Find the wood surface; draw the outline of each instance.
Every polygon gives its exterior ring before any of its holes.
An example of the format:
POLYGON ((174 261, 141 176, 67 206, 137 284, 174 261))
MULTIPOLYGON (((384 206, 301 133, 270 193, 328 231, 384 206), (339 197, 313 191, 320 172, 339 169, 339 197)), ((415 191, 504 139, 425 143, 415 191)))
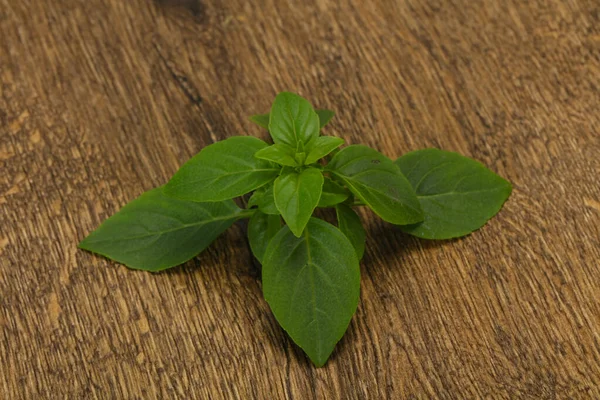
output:
POLYGON ((422 399, 599 399, 600 390, 600 4, 597 0, 305 0, 161 0, 0 0, 0 399, 234 399, 422 399), (261 294, 260 271, 249 250, 243 224, 236 225, 203 254, 183 266, 158 274, 134 271, 76 248, 77 243, 104 219, 144 191, 165 183, 180 165, 206 145, 237 134, 267 136, 246 117, 267 111, 277 91, 293 90, 309 98, 315 106, 338 112, 325 133, 377 148, 392 158, 419 148, 438 147, 475 157, 514 184, 514 193, 499 215, 481 230, 462 240, 435 242, 413 239, 365 212, 361 213, 368 230, 367 252, 361 266, 361 302, 348 330, 325 368, 315 369, 277 324, 261 294))

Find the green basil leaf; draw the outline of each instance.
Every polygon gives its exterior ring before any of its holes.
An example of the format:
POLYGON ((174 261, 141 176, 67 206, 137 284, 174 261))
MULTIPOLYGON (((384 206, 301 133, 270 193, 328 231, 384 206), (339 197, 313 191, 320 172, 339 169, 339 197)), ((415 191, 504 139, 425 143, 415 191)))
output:
POLYGON ((336 211, 339 229, 350 241, 355 249, 358 259, 361 260, 364 254, 366 237, 366 233, 358 215, 356 213, 352 208, 344 204, 338 204, 336 207, 336 211))
POLYGON ((403 231, 418 237, 429 239, 448 239, 466 235, 481 227, 498 212, 513 190, 511 184, 488 169, 479 162, 455 153, 432 148, 411 152, 399 158, 396 162, 415 190, 424 212, 424 222, 400 227, 403 231))
POLYGON ((231 200, 209 203, 199 203, 180 200, 164 195, 160 187, 143 194, 125 206, 118 212, 106 220, 79 244, 80 248, 99 254, 126 265, 131 268, 152 271, 158 271, 178 265, 192 258, 201 252, 215 239, 238 219, 247 215, 231 200))
POLYGON ((259 207, 260 201, 261 203, 263 196, 264 198, 264 187, 262 187, 254 191, 248 200, 247 204, 247 208, 255 207, 259 207))
POLYGON ((301 238, 295 238, 288 227, 283 227, 271 241, 265 254, 262 272, 263 293, 276 319, 297 345, 301 347, 317 367, 324 365, 336 345, 346 330, 358 304, 360 289, 360 276, 359 263, 351 243, 337 228, 319 219, 311 218, 301 238))
POLYGON ((289 166, 294 167, 299 165, 294 158, 295 156, 295 150, 289 146, 284 144, 275 144, 260 150, 255 153, 255 157, 265 160, 274 162, 283 166, 289 166))
POLYGON ((317 115, 318 113, 320 124, 320 128, 322 128, 329 123, 330 120, 334 117, 335 113, 332 111, 324 109, 319 109, 321 110, 316 110, 317 115))
POLYGON ((248 207, 257 206, 261 212, 271 215, 281 215, 275 204, 273 189, 273 184, 269 184, 254 192, 248 202, 248 207))
POLYGON ((266 129, 268 129, 269 123, 270 114, 260 114, 256 115, 250 116, 250 120, 260 126, 266 129))
POLYGON ((325 178, 322 192, 321 197, 319 201, 318 207, 330 207, 343 202, 348 198, 350 194, 347 189, 328 178, 325 178))
POLYGON ((282 227, 280 215, 269 215, 258 211, 253 214, 250 219, 248 225, 248 237, 250 246, 253 253, 257 260, 262 263, 265 252, 270 241, 282 227))
POLYGON ((320 199, 324 179, 321 171, 315 168, 308 168, 300 173, 294 172, 283 173, 274 183, 274 191, 275 203, 283 218, 294 234, 298 237, 301 235, 320 199))
POLYGON ((281 168, 273 163, 255 158, 253 154, 269 145, 259 139, 247 136, 235 136, 208 146, 182 166, 172 178, 165 187, 165 194, 171 196, 185 200, 204 202, 220 201, 240 196, 260 187, 275 179, 281 168))
POLYGON ((309 102, 296 94, 285 92, 278 94, 273 104, 270 114, 269 131, 275 143, 281 143, 286 144, 299 151, 314 138, 318 137, 320 128, 319 123, 319 118, 309 102))
POLYGON ((324 157, 343 144, 344 140, 340 138, 329 136, 320 136, 311 142, 309 151, 304 164, 311 164, 316 162, 320 159, 324 157))
POLYGON ((398 167, 389 159, 375 150, 363 145, 351 145, 338 152, 327 166, 327 170, 342 180, 352 193, 360 199, 385 221, 397 224, 409 224, 423 221, 423 216, 420 204, 413 189, 398 167))
POLYGON ((264 213, 272 215, 281 215, 275 203, 274 190, 274 185, 270 184, 265 190, 264 196, 261 201, 261 203, 258 208, 264 213))

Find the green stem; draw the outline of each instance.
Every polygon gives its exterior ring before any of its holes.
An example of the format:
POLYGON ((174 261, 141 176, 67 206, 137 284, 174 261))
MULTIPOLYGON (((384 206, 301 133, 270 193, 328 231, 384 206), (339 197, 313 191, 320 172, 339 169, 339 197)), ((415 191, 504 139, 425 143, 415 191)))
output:
POLYGON ((258 209, 259 208, 255 208, 253 209, 245 209, 237 215, 237 220, 238 220, 246 218, 250 218, 258 209))

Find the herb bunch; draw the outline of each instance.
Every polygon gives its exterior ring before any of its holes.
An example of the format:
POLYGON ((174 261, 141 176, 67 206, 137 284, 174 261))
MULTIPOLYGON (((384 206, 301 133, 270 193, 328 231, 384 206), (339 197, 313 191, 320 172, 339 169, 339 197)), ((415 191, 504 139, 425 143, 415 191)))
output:
POLYGON ((498 212, 511 193, 511 184, 478 162, 454 153, 431 148, 412 152, 393 161, 372 148, 360 144, 339 148, 345 143, 341 138, 320 135, 320 131, 335 114, 327 110, 314 110, 309 102, 296 94, 284 92, 276 97, 269 114, 252 116, 252 121, 269 130, 273 144, 248 136, 235 136, 208 146, 182 166, 166 185, 146 192, 109 218, 79 244, 80 248, 100 254, 135 269, 158 271, 179 265, 196 256, 237 220, 248 218, 248 239, 253 254, 262 265, 262 284, 264 296, 277 320, 297 345, 302 348, 316 366, 323 366, 346 330, 358 304, 360 287, 359 262, 364 255, 366 234, 353 207, 366 206, 385 221, 396 225, 406 233, 425 239, 446 239, 464 236, 481 227, 498 212), (315 208, 336 208, 337 227, 313 216, 315 208), (233 199, 250 193, 246 208, 240 208, 233 199))

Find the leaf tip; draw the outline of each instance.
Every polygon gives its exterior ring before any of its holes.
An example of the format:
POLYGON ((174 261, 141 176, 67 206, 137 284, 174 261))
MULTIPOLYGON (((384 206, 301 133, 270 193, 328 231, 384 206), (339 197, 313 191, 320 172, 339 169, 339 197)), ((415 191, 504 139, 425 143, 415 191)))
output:
POLYGON ((295 228, 290 227, 290 229, 292 233, 296 238, 300 238, 302 235, 304 231, 304 229, 300 230, 298 230, 298 227, 293 227, 295 228))
POLYGON ((92 251, 91 247, 89 245, 89 239, 91 235, 90 233, 89 235, 84 238, 77 244, 77 248, 88 251, 92 251))
POLYGON ((311 359, 311 361, 316 368, 323 368, 327 361, 327 359, 323 360, 317 360, 311 359))

